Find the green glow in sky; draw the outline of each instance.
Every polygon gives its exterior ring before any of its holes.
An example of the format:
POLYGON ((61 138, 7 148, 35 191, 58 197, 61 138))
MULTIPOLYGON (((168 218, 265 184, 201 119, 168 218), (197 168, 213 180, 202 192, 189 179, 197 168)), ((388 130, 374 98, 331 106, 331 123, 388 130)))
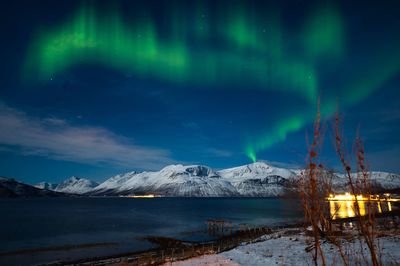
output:
POLYGON ((317 58, 329 56, 330 57, 340 56, 344 52, 345 44, 345 38, 343 21, 338 10, 332 7, 324 7, 316 9, 306 22, 303 33, 303 39, 305 50, 305 52, 313 58, 317 58))
MULTIPOLYGON (((386 50, 396 51, 395 47, 400 44, 398 41, 385 46, 386 49, 381 48, 374 58, 371 58, 369 64, 360 66, 352 75, 351 80, 344 87, 340 96, 343 108, 349 106, 359 103, 378 89, 386 82, 400 72, 400 52, 387 54, 386 50)), ((310 112, 302 113, 292 117, 282 118, 281 122, 277 123, 273 129, 267 131, 262 134, 255 140, 247 144, 245 148, 246 154, 252 161, 256 161, 256 153, 266 149, 277 143, 282 142, 291 133, 305 127, 308 123, 312 123, 315 116, 316 109, 311 109, 310 112)), ((331 116, 336 112, 337 98, 327 98, 321 104, 321 113, 323 117, 331 116)))
POLYGON ((306 120, 304 116, 300 114, 285 118, 282 118, 280 122, 279 122, 271 129, 264 135, 255 141, 248 143, 245 148, 246 154, 253 162, 256 161, 256 153, 259 151, 265 150, 277 143, 284 141, 289 134, 298 130, 302 128, 306 124, 306 120))
POLYGON ((56 30, 44 33, 34 45, 28 61, 28 73, 38 75, 39 78, 46 79, 57 73, 80 63, 95 62, 122 68, 128 68, 135 72, 143 74, 153 74, 166 79, 175 79, 184 76, 188 68, 188 56, 184 47, 177 44, 162 44, 158 39, 154 27, 150 21, 143 21, 139 27, 132 31, 125 24, 116 13, 102 19, 98 18, 91 8, 83 8, 74 18, 71 22, 56 30))
POLYGON ((280 30, 275 22, 268 25, 269 31, 262 38, 262 28, 255 28, 247 19, 244 14, 234 15, 227 21, 226 34, 217 35, 225 42, 225 49, 209 48, 205 43, 201 43, 209 34, 209 26, 205 16, 200 12, 200 17, 190 24, 182 22, 182 18, 177 15, 171 18, 171 27, 172 31, 169 38, 161 38, 152 20, 144 20, 131 24, 124 22, 122 17, 115 12, 108 16, 101 17, 91 8, 86 7, 81 9, 72 19, 65 24, 42 34, 32 46, 27 62, 25 74, 28 78, 37 77, 45 80, 50 78, 57 73, 81 63, 99 63, 130 71, 138 75, 154 77, 178 84, 185 85, 199 85, 209 87, 246 85, 258 87, 271 91, 293 92, 310 101, 315 100, 317 93, 317 77, 312 65, 289 57, 281 57, 272 59, 263 55, 268 54, 279 55, 280 30), (198 43, 203 45, 199 48, 193 48, 187 44, 187 33, 195 28, 198 43), (238 46, 245 47, 244 51, 238 52, 238 46))
MULTIPOLYGON (((315 112, 315 104, 321 88, 319 88, 321 62, 326 58, 339 60, 345 56, 346 48, 345 22, 337 8, 330 6, 314 9, 300 26, 297 34, 285 29, 279 16, 266 14, 262 16, 240 7, 232 7, 216 22, 211 20, 204 7, 197 3, 194 19, 188 20, 181 14, 171 14, 168 34, 161 34, 161 29, 153 19, 137 19, 129 21, 116 11, 111 11, 105 16, 99 16, 93 8, 85 6, 63 24, 41 32, 33 42, 27 57, 24 73, 25 80, 47 80, 56 74, 83 63, 93 63, 102 64, 145 77, 155 78, 188 88, 193 85, 209 88, 244 87, 297 95, 309 107, 307 112, 299 112, 295 110, 264 132, 253 132, 245 145, 245 152, 252 161, 256 160, 257 153, 285 140, 290 133, 298 131, 313 120, 315 112), (210 45, 211 38, 218 40, 218 46, 210 45)), ((357 74, 341 87, 339 95, 347 106, 354 104, 367 97, 400 69, 399 55, 388 55, 382 51, 378 51, 377 56, 366 66, 362 66, 355 70, 357 74)), ((323 99, 322 113, 329 116, 335 111, 336 97, 329 95, 327 99, 323 99)))

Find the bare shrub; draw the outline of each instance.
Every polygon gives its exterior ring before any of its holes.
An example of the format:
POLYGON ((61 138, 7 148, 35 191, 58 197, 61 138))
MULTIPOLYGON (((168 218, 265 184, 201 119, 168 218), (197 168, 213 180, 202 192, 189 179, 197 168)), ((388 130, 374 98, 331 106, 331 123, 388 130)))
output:
POLYGON ((343 136, 341 132, 339 114, 337 113, 334 126, 335 146, 336 152, 344 170, 344 175, 349 185, 350 192, 354 197, 354 211, 356 218, 356 227, 358 231, 358 240, 361 250, 361 255, 356 255, 348 251, 349 247, 343 237, 339 237, 332 224, 332 217, 327 207, 327 197, 332 191, 332 178, 334 175, 333 171, 329 171, 320 161, 320 152, 322 143, 321 124, 321 117, 318 101, 318 108, 316 117, 314 123, 312 141, 308 145, 307 164, 306 168, 302 173, 300 181, 300 193, 305 219, 305 225, 312 230, 305 230, 310 233, 312 237, 312 243, 306 250, 312 252, 313 261, 315 265, 321 264, 326 265, 326 257, 321 246, 321 241, 328 241, 337 247, 337 251, 341 260, 344 265, 348 265, 351 263, 362 264, 361 261, 367 264, 371 261, 373 265, 382 265, 380 250, 376 236, 376 222, 373 207, 370 196, 371 194, 371 187, 369 175, 365 161, 365 153, 363 143, 358 135, 355 141, 354 150, 356 159, 355 164, 356 175, 351 173, 352 170, 350 160, 350 156, 345 155, 345 150, 343 136), (360 199, 364 205, 362 214, 360 207, 360 199), (364 252, 363 243, 367 244, 368 250, 364 252), (365 195, 360 198, 356 195, 365 195))
MULTIPOLYGON (((368 248, 370 259, 373 265, 382 265, 379 244, 376 238, 376 230, 377 226, 375 218, 375 213, 373 209, 373 205, 371 199, 372 192, 369 173, 365 161, 365 152, 363 143, 358 133, 355 142, 355 152, 356 157, 355 164, 356 174, 351 173, 352 169, 351 166, 350 159, 346 157, 343 136, 340 126, 341 123, 338 111, 335 120, 335 143, 336 151, 343 168, 345 176, 349 184, 350 191, 354 198, 354 211, 357 218, 356 223, 358 231, 359 231, 361 250, 363 250, 362 245, 364 241, 368 248), (365 205, 365 213, 361 214, 360 201, 365 205), (357 195, 365 195, 366 197, 359 198, 357 195)), ((363 255, 365 262, 368 262, 368 258, 363 255)))

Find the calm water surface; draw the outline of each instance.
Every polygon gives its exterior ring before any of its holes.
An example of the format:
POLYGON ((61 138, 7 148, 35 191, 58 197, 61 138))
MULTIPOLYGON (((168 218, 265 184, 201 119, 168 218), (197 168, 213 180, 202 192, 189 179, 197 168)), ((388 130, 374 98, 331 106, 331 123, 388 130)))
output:
POLYGON ((211 237, 207 235, 205 221, 209 219, 224 219, 236 224, 246 223, 253 226, 262 225, 273 226, 281 223, 292 222, 301 218, 301 213, 297 208, 295 202, 286 200, 261 198, 165 198, 143 199, 121 198, 36 198, 34 199, 0 199, 0 265, 38 264, 47 262, 106 255, 143 250, 152 247, 150 243, 137 239, 149 235, 172 237, 184 240, 205 240, 211 237), (76 248, 65 250, 68 245, 107 243, 107 246, 95 246, 83 248, 76 248), (46 250, 49 246, 57 249, 50 251, 46 250), (17 254, 12 252, 26 250, 17 254))

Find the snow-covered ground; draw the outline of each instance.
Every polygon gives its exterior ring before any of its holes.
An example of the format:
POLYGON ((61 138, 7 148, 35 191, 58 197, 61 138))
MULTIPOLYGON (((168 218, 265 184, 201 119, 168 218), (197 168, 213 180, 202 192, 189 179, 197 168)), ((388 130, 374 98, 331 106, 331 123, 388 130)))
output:
POLYGON ((214 254, 216 255, 205 255, 201 256, 191 259, 183 261, 179 261, 171 263, 167 263, 163 265, 165 266, 170 266, 168 265, 179 266, 230 266, 242 266, 231 259, 219 254, 214 254))
MULTIPOLYGON (((263 236, 255 242, 242 245, 229 251, 211 255, 207 255, 186 260, 166 264, 166 265, 183 266, 197 266, 201 265, 206 266, 213 266, 222 265, 231 266, 244 265, 248 266, 281 265, 313 265, 312 257, 311 253, 307 253, 305 249, 309 244, 310 238, 306 237, 300 230, 288 229, 283 229, 272 234, 263 236)), ((378 239, 382 252, 383 265, 397 265, 400 261, 400 234, 395 235, 387 235, 378 239)), ((347 253, 352 260, 349 265, 369 265, 362 261, 356 261, 362 259, 360 253, 360 243, 357 241, 353 242, 347 242, 344 246, 347 253)), ((338 254, 336 247, 329 243, 323 243, 322 246, 327 261, 327 265, 342 265, 342 261, 338 254)), ((366 251, 366 245, 363 245, 363 250, 366 251)))

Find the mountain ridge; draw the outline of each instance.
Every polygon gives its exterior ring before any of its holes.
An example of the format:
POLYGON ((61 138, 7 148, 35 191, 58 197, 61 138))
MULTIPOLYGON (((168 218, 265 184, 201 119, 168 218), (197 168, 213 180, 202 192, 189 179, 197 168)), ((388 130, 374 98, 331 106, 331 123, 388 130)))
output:
MULTIPOLYGON (((120 195, 143 194, 156 194, 166 196, 192 196, 196 197, 207 196, 239 196, 262 197, 274 197, 283 196, 289 192, 294 188, 289 187, 298 181, 301 170, 295 170, 272 166, 262 160, 254 163, 220 170, 216 171, 207 166, 201 165, 191 165, 185 166, 180 164, 167 166, 159 171, 149 172, 129 172, 125 174, 119 174, 108 179, 88 193, 90 195, 120 195), (210 185, 207 191, 207 184, 200 184, 206 182, 210 185), (193 185, 191 189, 189 185, 193 185), (223 185, 225 189, 221 188, 223 185)), ((380 172, 371 172, 371 182, 377 187, 384 189, 400 189, 400 175, 392 173, 380 172)), ((348 187, 347 180, 341 174, 334 174, 333 179, 333 189, 338 192, 348 191, 348 187)))
POLYGON ((12 197, 10 198, 17 197, 53 197, 68 196, 64 193, 56 192, 51 190, 43 189, 38 188, 18 181, 12 178, 0 177, 0 197, 12 197))
MULTIPOLYGON (((186 165, 178 164, 166 166, 158 171, 129 172, 116 175, 109 178, 99 184, 90 180, 73 176, 56 186, 50 183, 42 182, 35 186, 57 192, 79 194, 90 196, 119 196, 153 194, 174 197, 278 197, 287 195, 295 190, 301 171, 272 166, 262 160, 254 163, 219 170, 215 170, 205 165, 186 165)), ((371 183, 379 190, 400 190, 400 175, 386 172, 371 172, 371 183)), ((341 174, 333 174, 332 187, 334 191, 339 193, 349 191, 347 178, 341 174)))

